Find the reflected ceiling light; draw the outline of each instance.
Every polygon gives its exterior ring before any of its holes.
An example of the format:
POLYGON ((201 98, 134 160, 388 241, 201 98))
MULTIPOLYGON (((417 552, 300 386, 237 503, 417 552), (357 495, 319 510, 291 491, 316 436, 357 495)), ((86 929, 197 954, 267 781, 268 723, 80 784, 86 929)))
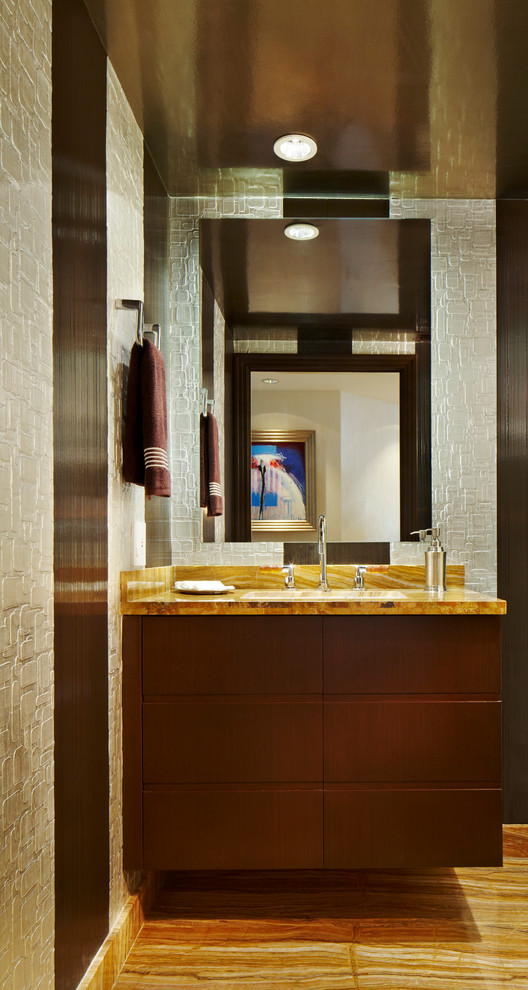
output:
POLYGON ((275 378, 264 378, 266 379, 262 379, 262 382, 266 384, 275 384, 279 383, 279 380, 275 378))
POLYGON ((285 227, 284 234, 288 237, 295 240, 302 241, 313 239, 319 235, 319 228, 311 223, 298 222, 296 223, 292 223, 285 227))
POLYGON ((280 158, 287 161, 296 162, 304 162, 314 157, 317 152, 317 144, 311 137, 301 134, 288 134, 280 137, 274 142, 273 149, 275 154, 280 158))

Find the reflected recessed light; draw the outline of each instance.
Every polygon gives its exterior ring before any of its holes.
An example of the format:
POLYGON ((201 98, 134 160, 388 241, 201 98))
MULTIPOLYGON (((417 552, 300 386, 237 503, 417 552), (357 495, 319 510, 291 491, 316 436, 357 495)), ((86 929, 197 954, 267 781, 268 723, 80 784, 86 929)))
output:
POLYGON ((311 137, 301 134, 288 134, 280 137, 274 142, 273 149, 275 154, 283 160, 294 162, 301 162, 306 161, 314 157, 317 152, 317 144, 311 137))
POLYGON ((266 379, 262 379, 262 382, 266 384, 275 384, 279 383, 279 380, 274 378, 264 378, 266 379))
POLYGON ((284 234, 291 239, 303 241, 316 238, 319 234, 319 228, 313 224, 302 222, 290 224, 284 228, 284 234))

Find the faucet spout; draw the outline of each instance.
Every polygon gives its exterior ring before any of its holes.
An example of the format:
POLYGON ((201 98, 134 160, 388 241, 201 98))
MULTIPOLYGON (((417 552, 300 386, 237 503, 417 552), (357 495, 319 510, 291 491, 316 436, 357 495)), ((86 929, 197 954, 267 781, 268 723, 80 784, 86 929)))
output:
POLYGON ((325 591, 330 591, 327 579, 327 562, 326 557, 327 553, 326 542, 326 519, 325 515, 321 514, 318 521, 318 546, 320 558, 320 574, 318 590, 325 591))

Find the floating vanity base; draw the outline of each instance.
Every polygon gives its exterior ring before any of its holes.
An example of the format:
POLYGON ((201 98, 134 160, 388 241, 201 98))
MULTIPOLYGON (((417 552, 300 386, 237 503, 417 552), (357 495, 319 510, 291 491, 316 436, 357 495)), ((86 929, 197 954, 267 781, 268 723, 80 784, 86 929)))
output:
POLYGON ((498 615, 314 614, 193 614, 124 616, 124 836, 126 869, 219 869, 370 868, 498 865, 502 860, 500 685, 500 619, 498 615))

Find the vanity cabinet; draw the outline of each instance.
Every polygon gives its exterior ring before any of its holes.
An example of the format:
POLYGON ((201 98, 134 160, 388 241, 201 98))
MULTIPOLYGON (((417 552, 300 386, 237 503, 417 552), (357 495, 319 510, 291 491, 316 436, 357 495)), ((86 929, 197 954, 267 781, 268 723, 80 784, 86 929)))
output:
POLYGON ((500 637, 498 616, 248 615, 147 616, 124 616, 124 836, 126 869, 340 868, 488 865, 501 863, 500 637))

